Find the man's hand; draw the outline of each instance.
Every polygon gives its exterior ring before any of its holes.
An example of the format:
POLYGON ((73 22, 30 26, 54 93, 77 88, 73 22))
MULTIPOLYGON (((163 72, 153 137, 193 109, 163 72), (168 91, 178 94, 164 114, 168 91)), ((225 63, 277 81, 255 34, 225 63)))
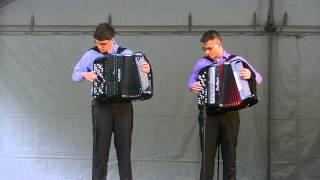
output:
POLYGON ((150 73, 150 69, 151 69, 149 64, 147 62, 143 62, 140 67, 141 69, 144 73, 150 73))
POLYGON ((191 91, 197 94, 203 89, 203 88, 200 83, 199 81, 195 82, 191 85, 191 91))
POLYGON ((251 78, 251 71, 249 69, 245 68, 244 68, 240 71, 240 75, 243 79, 247 79, 246 80, 251 78))
POLYGON ((93 82, 97 80, 97 77, 96 72, 92 71, 88 72, 85 72, 82 74, 83 78, 91 82, 93 82))

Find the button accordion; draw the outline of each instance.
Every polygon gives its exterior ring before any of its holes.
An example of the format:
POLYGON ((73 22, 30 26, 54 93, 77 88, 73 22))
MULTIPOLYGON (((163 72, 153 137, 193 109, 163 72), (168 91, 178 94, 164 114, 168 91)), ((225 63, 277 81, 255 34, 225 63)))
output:
POLYGON ((214 64, 206 67, 202 69, 199 73, 199 79, 203 89, 198 95, 198 105, 201 107, 206 107, 208 112, 222 112, 241 109, 252 106, 258 102, 256 87, 255 75, 253 72, 251 75, 251 79, 245 80, 240 77, 240 72, 243 67, 250 69, 248 65, 244 62, 236 59, 236 60, 229 61, 222 64, 214 64))
POLYGON ((153 79, 152 72, 148 73, 142 72, 140 67, 143 62, 149 62, 143 53, 138 52, 130 55, 122 55, 118 54, 108 55, 96 59, 93 64, 93 69, 96 73, 98 78, 93 84, 92 95, 100 100, 109 101, 117 101, 143 100, 150 99, 153 94, 153 79))

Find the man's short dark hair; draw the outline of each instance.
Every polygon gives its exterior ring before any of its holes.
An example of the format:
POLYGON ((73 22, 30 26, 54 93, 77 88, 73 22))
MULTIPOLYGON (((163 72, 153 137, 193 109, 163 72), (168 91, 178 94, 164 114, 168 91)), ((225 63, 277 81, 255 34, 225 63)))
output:
POLYGON ((115 35, 115 31, 113 27, 108 23, 100 23, 96 28, 94 33, 93 35, 94 39, 101 41, 105 40, 109 40, 113 38, 115 35))
POLYGON ((204 33, 201 38, 200 41, 200 42, 205 43, 209 41, 209 40, 218 39, 221 41, 222 41, 222 40, 218 32, 214 30, 209 30, 205 32, 204 33))

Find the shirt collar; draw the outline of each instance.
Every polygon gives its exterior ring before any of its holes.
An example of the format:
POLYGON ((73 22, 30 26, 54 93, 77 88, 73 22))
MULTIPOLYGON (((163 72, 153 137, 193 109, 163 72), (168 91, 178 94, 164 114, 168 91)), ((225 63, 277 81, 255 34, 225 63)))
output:
POLYGON ((230 55, 229 53, 224 50, 223 54, 220 58, 216 59, 215 59, 218 64, 221 64, 225 62, 225 60, 227 60, 230 55))
POLYGON ((114 43, 112 51, 112 54, 116 54, 118 50, 119 46, 117 42, 115 40, 114 43))

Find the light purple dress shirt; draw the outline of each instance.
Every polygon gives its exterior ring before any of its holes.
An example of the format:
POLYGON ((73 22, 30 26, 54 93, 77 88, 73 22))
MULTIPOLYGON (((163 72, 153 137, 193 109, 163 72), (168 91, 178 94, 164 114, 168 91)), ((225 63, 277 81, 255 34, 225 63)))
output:
MULTIPOLYGON (((225 61, 231 54, 227 53, 229 52, 224 51, 222 57, 218 59, 214 60, 210 60, 204 57, 199 59, 196 63, 193 70, 192 74, 188 82, 188 87, 191 91, 191 87, 193 83, 199 81, 198 76, 199 73, 201 69, 205 67, 216 63, 221 64, 223 64, 225 61)), ((241 56, 237 56, 232 59, 238 59, 248 64, 249 66, 253 71, 255 73, 256 79, 257 84, 261 84, 262 80, 262 76, 243 58, 241 56)))
MULTIPOLYGON (((93 63, 96 58, 101 57, 105 56, 105 55, 95 50, 91 49, 84 54, 74 68, 74 70, 72 76, 72 80, 75 81, 80 82, 84 80, 83 76, 81 75, 85 72, 89 72, 92 71, 93 67, 93 63)), ((115 41, 111 54, 116 54, 117 51, 119 47, 119 46, 115 41)), ((126 55, 134 53, 129 49, 125 49, 121 54, 126 55)))
MULTIPOLYGON (((89 72, 93 70, 93 66, 94 60, 98 58, 98 57, 102 57, 105 56, 104 54, 97 51, 93 49, 90 49, 84 54, 74 68, 73 74, 72 75, 72 79, 73 81, 82 82, 84 79, 82 74, 85 72, 89 72)), ((119 46, 115 41, 114 44, 111 55, 112 54, 116 54, 118 50, 119 46)), ((126 49, 120 54, 125 55, 131 54, 134 52, 129 49, 126 49)), ((92 92, 92 86, 90 91, 91 92, 92 92)), ((93 93, 89 93, 91 94, 93 93)))

